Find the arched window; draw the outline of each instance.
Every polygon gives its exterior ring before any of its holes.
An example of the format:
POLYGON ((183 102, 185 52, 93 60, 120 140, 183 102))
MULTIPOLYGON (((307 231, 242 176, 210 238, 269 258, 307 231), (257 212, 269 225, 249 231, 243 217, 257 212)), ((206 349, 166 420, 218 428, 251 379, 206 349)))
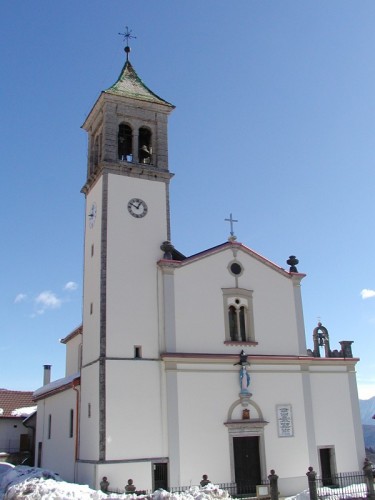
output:
POLYGON ((231 343, 235 342, 242 343, 255 343, 252 296, 253 292, 249 290, 237 288, 223 288, 223 296, 225 315, 225 343, 231 343))
POLYGON ((92 140, 90 163, 90 175, 94 173, 95 173, 101 159, 102 137, 101 131, 94 136, 92 136, 91 142, 92 140))
POLYGON ((152 136, 151 132, 148 128, 142 127, 139 130, 139 141, 138 145, 139 163, 150 164, 152 163, 152 140, 151 142, 152 136))
POLYGON ((96 136, 94 142, 93 161, 94 171, 98 165, 99 161, 99 136, 96 136))
POLYGON ((131 162, 133 161, 132 149, 133 145, 133 137, 132 130, 130 126, 125 124, 120 124, 118 134, 118 158, 121 160, 131 162))
POLYGON ((236 309, 234 306, 230 306, 228 310, 229 327, 230 333, 230 339, 236 341, 238 338, 238 325, 237 318, 236 309))
MULTIPOLYGON (((229 328, 230 338, 233 341, 247 341, 246 330, 246 315, 247 311, 245 306, 238 307, 231 304, 228 309, 229 328)), ((235 302, 240 302, 237 298, 235 302)))

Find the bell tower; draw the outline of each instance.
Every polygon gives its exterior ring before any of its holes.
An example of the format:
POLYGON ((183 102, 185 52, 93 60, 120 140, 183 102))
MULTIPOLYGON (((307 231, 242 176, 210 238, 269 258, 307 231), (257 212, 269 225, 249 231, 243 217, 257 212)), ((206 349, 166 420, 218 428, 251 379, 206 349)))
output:
POLYGON ((172 176, 168 167, 167 121, 174 106, 156 95, 142 82, 129 60, 130 48, 126 46, 126 61, 116 82, 99 96, 82 127, 88 134, 88 151, 87 178, 82 190, 86 199, 83 313, 83 334, 80 412, 80 443, 78 461, 86 463, 105 463, 109 460, 128 461, 133 458, 129 450, 136 449, 139 455, 150 453, 150 444, 153 456, 161 456, 165 453, 163 436, 159 435, 163 416, 154 413, 152 423, 137 410, 140 394, 148 395, 148 405, 159 407, 161 397, 160 364, 160 343, 157 270, 156 263, 162 256, 160 245, 170 238, 169 203, 169 183, 172 176), (125 408, 125 399, 132 397, 133 406, 125 408), (127 423, 118 417, 127 413, 127 423))

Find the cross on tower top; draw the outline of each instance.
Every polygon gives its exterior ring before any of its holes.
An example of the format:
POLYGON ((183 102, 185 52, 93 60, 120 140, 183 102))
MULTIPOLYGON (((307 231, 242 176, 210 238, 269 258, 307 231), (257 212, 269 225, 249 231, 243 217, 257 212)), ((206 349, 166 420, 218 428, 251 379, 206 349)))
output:
POLYGON ((236 236, 234 234, 233 227, 233 223, 238 222, 238 220, 233 219, 232 214, 233 213, 230 213, 230 217, 227 219, 224 220, 230 223, 230 235, 229 240, 235 240, 236 238, 236 236))
POLYGON ((122 36, 123 36, 124 42, 126 39, 126 46, 124 50, 125 50, 126 54, 126 60, 128 61, 130 50, 131 52, 131 48, 129 46, 129 39, 136 39, 136 36, 131 35, 132 31, 131 29, 130 31, 127 25, 125 28, 125 33, 117 33, 122 36))

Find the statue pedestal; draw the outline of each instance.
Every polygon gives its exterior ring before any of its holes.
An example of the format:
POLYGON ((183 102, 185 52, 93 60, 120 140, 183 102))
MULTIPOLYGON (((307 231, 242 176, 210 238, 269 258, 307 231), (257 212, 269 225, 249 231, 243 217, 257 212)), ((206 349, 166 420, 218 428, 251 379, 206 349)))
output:
POLYGON ((252 394, 247 391, 241 391, 239 394, 240 399, 241 401, 241 405, 245 407, 249 405, 250 399, 252 395, 252 394))

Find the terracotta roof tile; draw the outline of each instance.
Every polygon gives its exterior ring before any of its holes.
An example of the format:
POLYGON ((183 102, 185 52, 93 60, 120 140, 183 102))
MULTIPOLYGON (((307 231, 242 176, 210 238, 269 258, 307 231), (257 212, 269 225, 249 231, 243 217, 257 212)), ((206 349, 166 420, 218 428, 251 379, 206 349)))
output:
POLYGON ((12 411, 16 409, 35 406, 36 403, 32 399, 33 393, 32 391, 15 391, 4 389, 0 389, 0 418, 6 418, 13 417, 12 411), (1 409, 3 410, 1 413, 1 409))

